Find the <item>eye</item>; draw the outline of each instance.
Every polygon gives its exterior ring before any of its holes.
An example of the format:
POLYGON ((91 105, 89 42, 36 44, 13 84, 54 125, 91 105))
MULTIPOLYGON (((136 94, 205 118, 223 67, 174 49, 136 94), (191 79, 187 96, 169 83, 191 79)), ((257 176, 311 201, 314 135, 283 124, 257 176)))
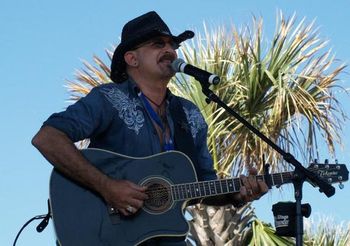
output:
POLYGON ((171 42, 170 44, 173 49, 176 50, 181 46, 179 44, 175 42, 171 42))
POLYGON ((157 48, 164 48, 165 46, 165 42, 162 40, 155 40, 154 42, 153 40, 152 46, 156 47, 157 48))

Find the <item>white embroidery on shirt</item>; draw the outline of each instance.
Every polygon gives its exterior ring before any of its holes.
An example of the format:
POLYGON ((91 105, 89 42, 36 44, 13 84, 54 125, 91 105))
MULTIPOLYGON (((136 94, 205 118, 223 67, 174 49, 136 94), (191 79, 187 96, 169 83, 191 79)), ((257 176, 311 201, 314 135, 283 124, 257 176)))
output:
POLYGON ((113 105, 113 107, 117 109, 119 118, 122 119, 129 129, 134 130, 137 135, 139 134, 139 130, 143 127, 145 119, 143 114, 141 110, 137 109, 137 106, 142 107, 141 103, 137 100, 135 98, 131 99, 128 95, 124 93, 120 90, 116 88, 105 88, 100 90, 105 96, 109 102, 113 105))
POLYGON ((205 128, 206 124, 204 119, 201 113, 196 109, 186 109, 184 106, 183 108, 187 118, 188 123, 189 123, 192 136, 195 140, 197 134, 201 129, 205 128))

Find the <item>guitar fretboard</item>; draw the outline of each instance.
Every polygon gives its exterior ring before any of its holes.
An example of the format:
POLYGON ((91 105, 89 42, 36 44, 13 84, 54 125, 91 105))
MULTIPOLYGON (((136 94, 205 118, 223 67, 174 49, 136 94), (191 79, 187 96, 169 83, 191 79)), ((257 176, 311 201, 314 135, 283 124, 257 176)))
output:
MULTIPOLYGON (((202 198, 224 194, 239 192, 242 185, 240 178, 233 178, 231 179, 223 179, 207 181, 180 184, 172 185, 171 188, 172 197, 174 201, 178 201, 191 199, 202 198)), ((261 180, 272 186, 276 186, 291 182, 292 178, 292 172, 284 172, 268 175, 257 175, 256 178, 257 180, 261 180)))

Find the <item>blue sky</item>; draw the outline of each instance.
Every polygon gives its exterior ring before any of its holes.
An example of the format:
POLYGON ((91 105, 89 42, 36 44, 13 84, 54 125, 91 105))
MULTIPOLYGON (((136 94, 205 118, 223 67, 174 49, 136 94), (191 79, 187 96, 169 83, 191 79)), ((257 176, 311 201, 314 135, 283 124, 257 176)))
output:
MULTIPOLYGON (((301 0, 289 1, 263 1, 253 0, 241 1, 223 0, 219 1, 199 0, 186 1, 134 0, 125 1, 107 0, 103 1, 81 0, 72 1, 15 0, 2 2, 0 12, 0 72, 2 81, 0 94, 1 110, 1 132, 2 140, 0 146, 2 159, 0 165, 0 245, 11 245, 19 229, 30 217, 47 212, 48 184, 51 167, 31 145, 30 141, 45 119, 52 113, 64 109, 67 105, 68 94, 64 86, 66 79, 73 79, 75 69, 83 68, 81 59, 91 61, 92 55, 96 54, 106 60, 104 50, 119 42, 119 37, 123 24, 132 18, 151 10, 156 10, 166 22, 174 34, 180 33, 185 29, 202 29, 203 20, 213 25, 233 22, 237 26, 248 22, 252 15, 264 17, 264 28, 269 31, 264 38, 269 39, 268 34, 274 30, 276 12, 277 8, 289 15, 296 13, 299 18, 306 17, 309 22, 315 19, 320 29, 321 37, 330 40, 330 45, 338 59, 348 63, 350 56, 349 44, 350 38, 348 27, 350 2, 346 0, 330 1, 301 0)), ((337 222, 350 221, 350 213, 346 210, 350 201, 349 190, 346 184, 343 190, 337 189, 336 195, 329 199, 306 183, 303 202, 309 202, 313 209, 312 215, 323 214, 333 217, 337 222)), ((271 207, 277 200, 293 200, 292 189, 287 187, 282 194, 275 190, 254 204, 258 216, 265 221, 273 222, 271 207)), ((54 245, 54 235, 52 224, 41 234, 36 233, 35 228, 38 222, 34 222, 27 227, 19 239, 17 245, 54 245)), ((349 159, 349 123, 345 123, 343 136, 344 150, 336 154, 339 161, 345 164, 349 159)), ((349 97, 340 94, 340 99, 348 114, 349 97)), ((343 75, 342 86, 349 87, 349 76, 343 75)), ((328 153, 322 152, 322 158, 328 158, 328 153)))

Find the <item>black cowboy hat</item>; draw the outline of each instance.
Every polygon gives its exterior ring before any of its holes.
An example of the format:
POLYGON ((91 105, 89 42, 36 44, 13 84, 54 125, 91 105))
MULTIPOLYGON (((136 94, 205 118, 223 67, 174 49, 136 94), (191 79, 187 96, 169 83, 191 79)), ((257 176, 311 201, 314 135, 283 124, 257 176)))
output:
POLYGON ((133 49, 138 45, 155 37, 160 36, 168 36, 172 38, 175 43, 179 44, 184 41, 193 37, 194 33, 191 31, 187 30, 177 36, 172 35, 168 27, 158 14, 155 11, 151 11, 136 18, 130 21, 123 26, 122 32, 121 43, 117 47, 114 52, 111 65, 111 73, 110 77, 115 83, 119 83, 127 79, 126 68, 126 64, 124 58, 124 54, 128 51, 133 49))

